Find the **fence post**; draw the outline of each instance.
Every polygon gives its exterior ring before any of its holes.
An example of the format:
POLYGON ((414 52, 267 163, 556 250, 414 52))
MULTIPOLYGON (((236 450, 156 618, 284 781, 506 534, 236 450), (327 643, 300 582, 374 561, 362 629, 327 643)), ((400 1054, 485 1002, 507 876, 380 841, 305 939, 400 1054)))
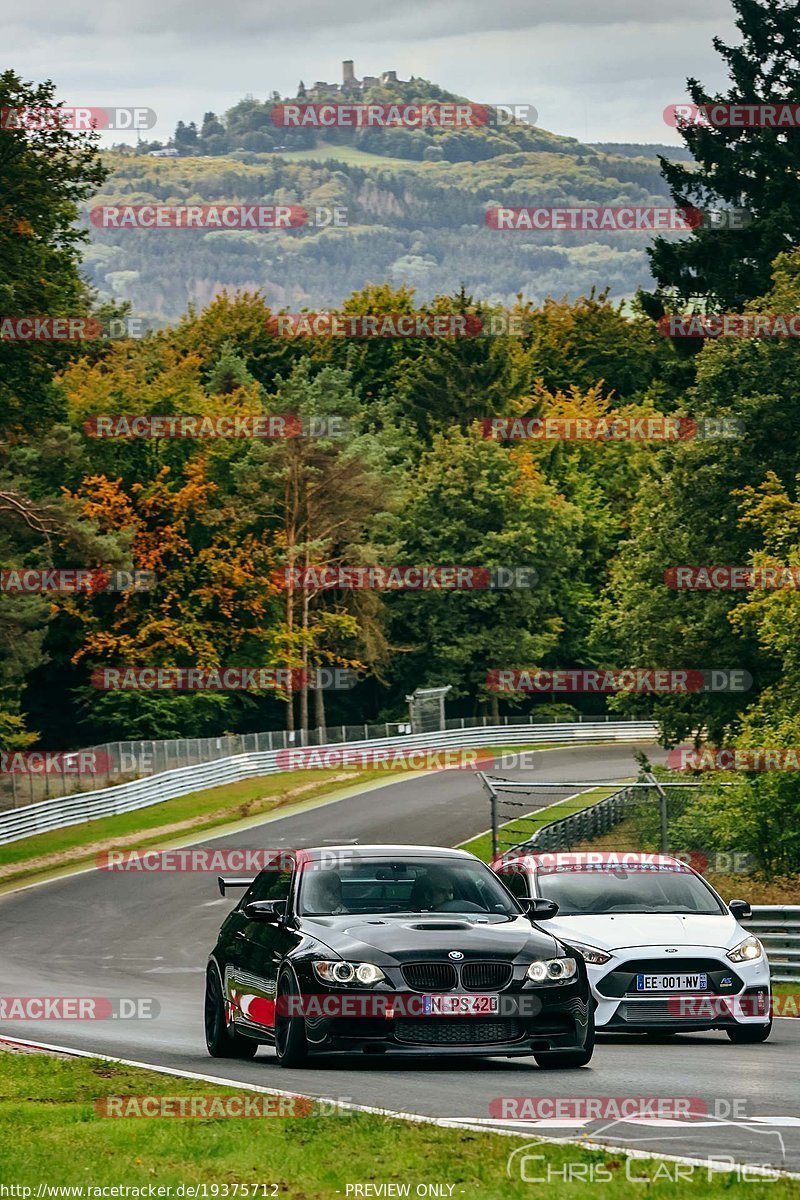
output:
POLYGON ((652 773, 648 773, 647 780, 656 788, 659 798, 661 843, 661 854, 668 854, 668 824, 667 795, 665 790, 652 773))

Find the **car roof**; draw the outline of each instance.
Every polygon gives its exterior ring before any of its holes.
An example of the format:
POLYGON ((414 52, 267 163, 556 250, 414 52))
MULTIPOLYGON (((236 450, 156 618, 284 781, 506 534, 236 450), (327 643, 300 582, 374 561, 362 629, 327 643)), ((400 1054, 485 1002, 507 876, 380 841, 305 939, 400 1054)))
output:
POLYGON ((388 858, 423 857, 473 860, 474 856, 465 851, 450 848, 413 845, 379 844, 359 844, 345 843, 338 845, 327 845, 320 847, 304 847, 301 851, 303 855, 315 860, 340 854, 349 859, 384 857, 388 858))

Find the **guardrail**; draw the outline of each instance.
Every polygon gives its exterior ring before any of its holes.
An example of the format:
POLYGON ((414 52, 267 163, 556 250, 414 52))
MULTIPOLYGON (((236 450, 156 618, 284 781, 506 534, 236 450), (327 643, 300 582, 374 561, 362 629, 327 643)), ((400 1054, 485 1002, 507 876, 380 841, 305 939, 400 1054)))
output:
MULTIPOLYGON (((299 747, 353 744, 429 731, 424 728, 413 730, 410 722, 365 723, 288 731, 284 730, 181 739, 116 741, 65 752, 66 770, 62 773, 0 774, 0 811, 108 787, 140 778, 239 755, 299 747)), ((502 716, 494 722, 488 716, 448 718, 442 728, 447 731, 512 726, 523 730, 532 726, 562 724, 566 721, 593 725, 618 720, 609 714, 602 717, 586 717, 582 714, 568 717, 551 716, 546 705, 524 715, 502 716)))
POLYGON ((788 905, 752 905, 753 916, 741 922, 748 931, 754 933, 762 942, 767 952, 774 982, 800 983, 800 906, 788 905))
MULTIPOLYGON (((142 808, 208 788, 293 769, 292 765, 285 765, 286 750, 243 754, 178 769, 91 792, 48 800, 0 813, 0 845, 40 833, 142 808)), ((351 742, 345 747, 334 744, 313 748, 319 754, 333 757, 372 748, 387 750, 478 748, 519 744, 654 740, 659 732, 656 723, 648 721, 615 721, 589 724, 573 722, 530 726, 497 726, 472 730, 467 728, 351 742)))

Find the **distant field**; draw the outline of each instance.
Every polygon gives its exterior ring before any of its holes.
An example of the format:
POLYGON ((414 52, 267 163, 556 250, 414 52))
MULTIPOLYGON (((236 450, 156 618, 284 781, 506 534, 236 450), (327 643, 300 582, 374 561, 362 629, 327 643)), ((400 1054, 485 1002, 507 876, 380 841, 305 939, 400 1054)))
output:
POLYGON ((358 166, 375 170, 383 168, 395 170, 404 169, 418 171, 432 168, 439 164, 378 155, 362 151, 354 147, 320 143, 316 148, 274 153, 257 153, 254 158, 240 159, 235 153, 219 156, 186 156, 170 159, 158 159, 141 156, 121 155, 112 151, 105 155, 110 166, 117 168, 134 163, 157 166, 169 176, 175 171, 181 172, 188 168, 193 173, 199 169, 203 174, 211 168, 259 168, 279 160, 290 162, 327 162, 336 161, 352 166, 358 166))
POLYGON ((279 157, 287 161, 339 161, 349 165, 375 169, 384 168, 415 170, 422 170, 437 165, 407 159, 383 156, 365 152, 353 147, 321 143, 315 148, 259 156, 267 160, 279 157))

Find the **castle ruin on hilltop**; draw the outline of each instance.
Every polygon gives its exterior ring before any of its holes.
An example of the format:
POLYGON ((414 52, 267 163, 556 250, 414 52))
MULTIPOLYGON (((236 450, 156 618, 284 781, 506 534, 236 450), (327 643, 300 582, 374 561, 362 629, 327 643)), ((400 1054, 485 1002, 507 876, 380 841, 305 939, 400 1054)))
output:
POLYGON ((366 76, 359 81, 355 76, 353 60, 344 60, 342 64, 342 80, 341 84, 316 81, 307 90, 301 80, 298 90, 298 96, 306 95, 313 98, 334 92, 344 94, 362 92, 371 87, 389 83, 401 83, 410 81, 399 80, 395 70, 384 71, 380 76, 366 76))

